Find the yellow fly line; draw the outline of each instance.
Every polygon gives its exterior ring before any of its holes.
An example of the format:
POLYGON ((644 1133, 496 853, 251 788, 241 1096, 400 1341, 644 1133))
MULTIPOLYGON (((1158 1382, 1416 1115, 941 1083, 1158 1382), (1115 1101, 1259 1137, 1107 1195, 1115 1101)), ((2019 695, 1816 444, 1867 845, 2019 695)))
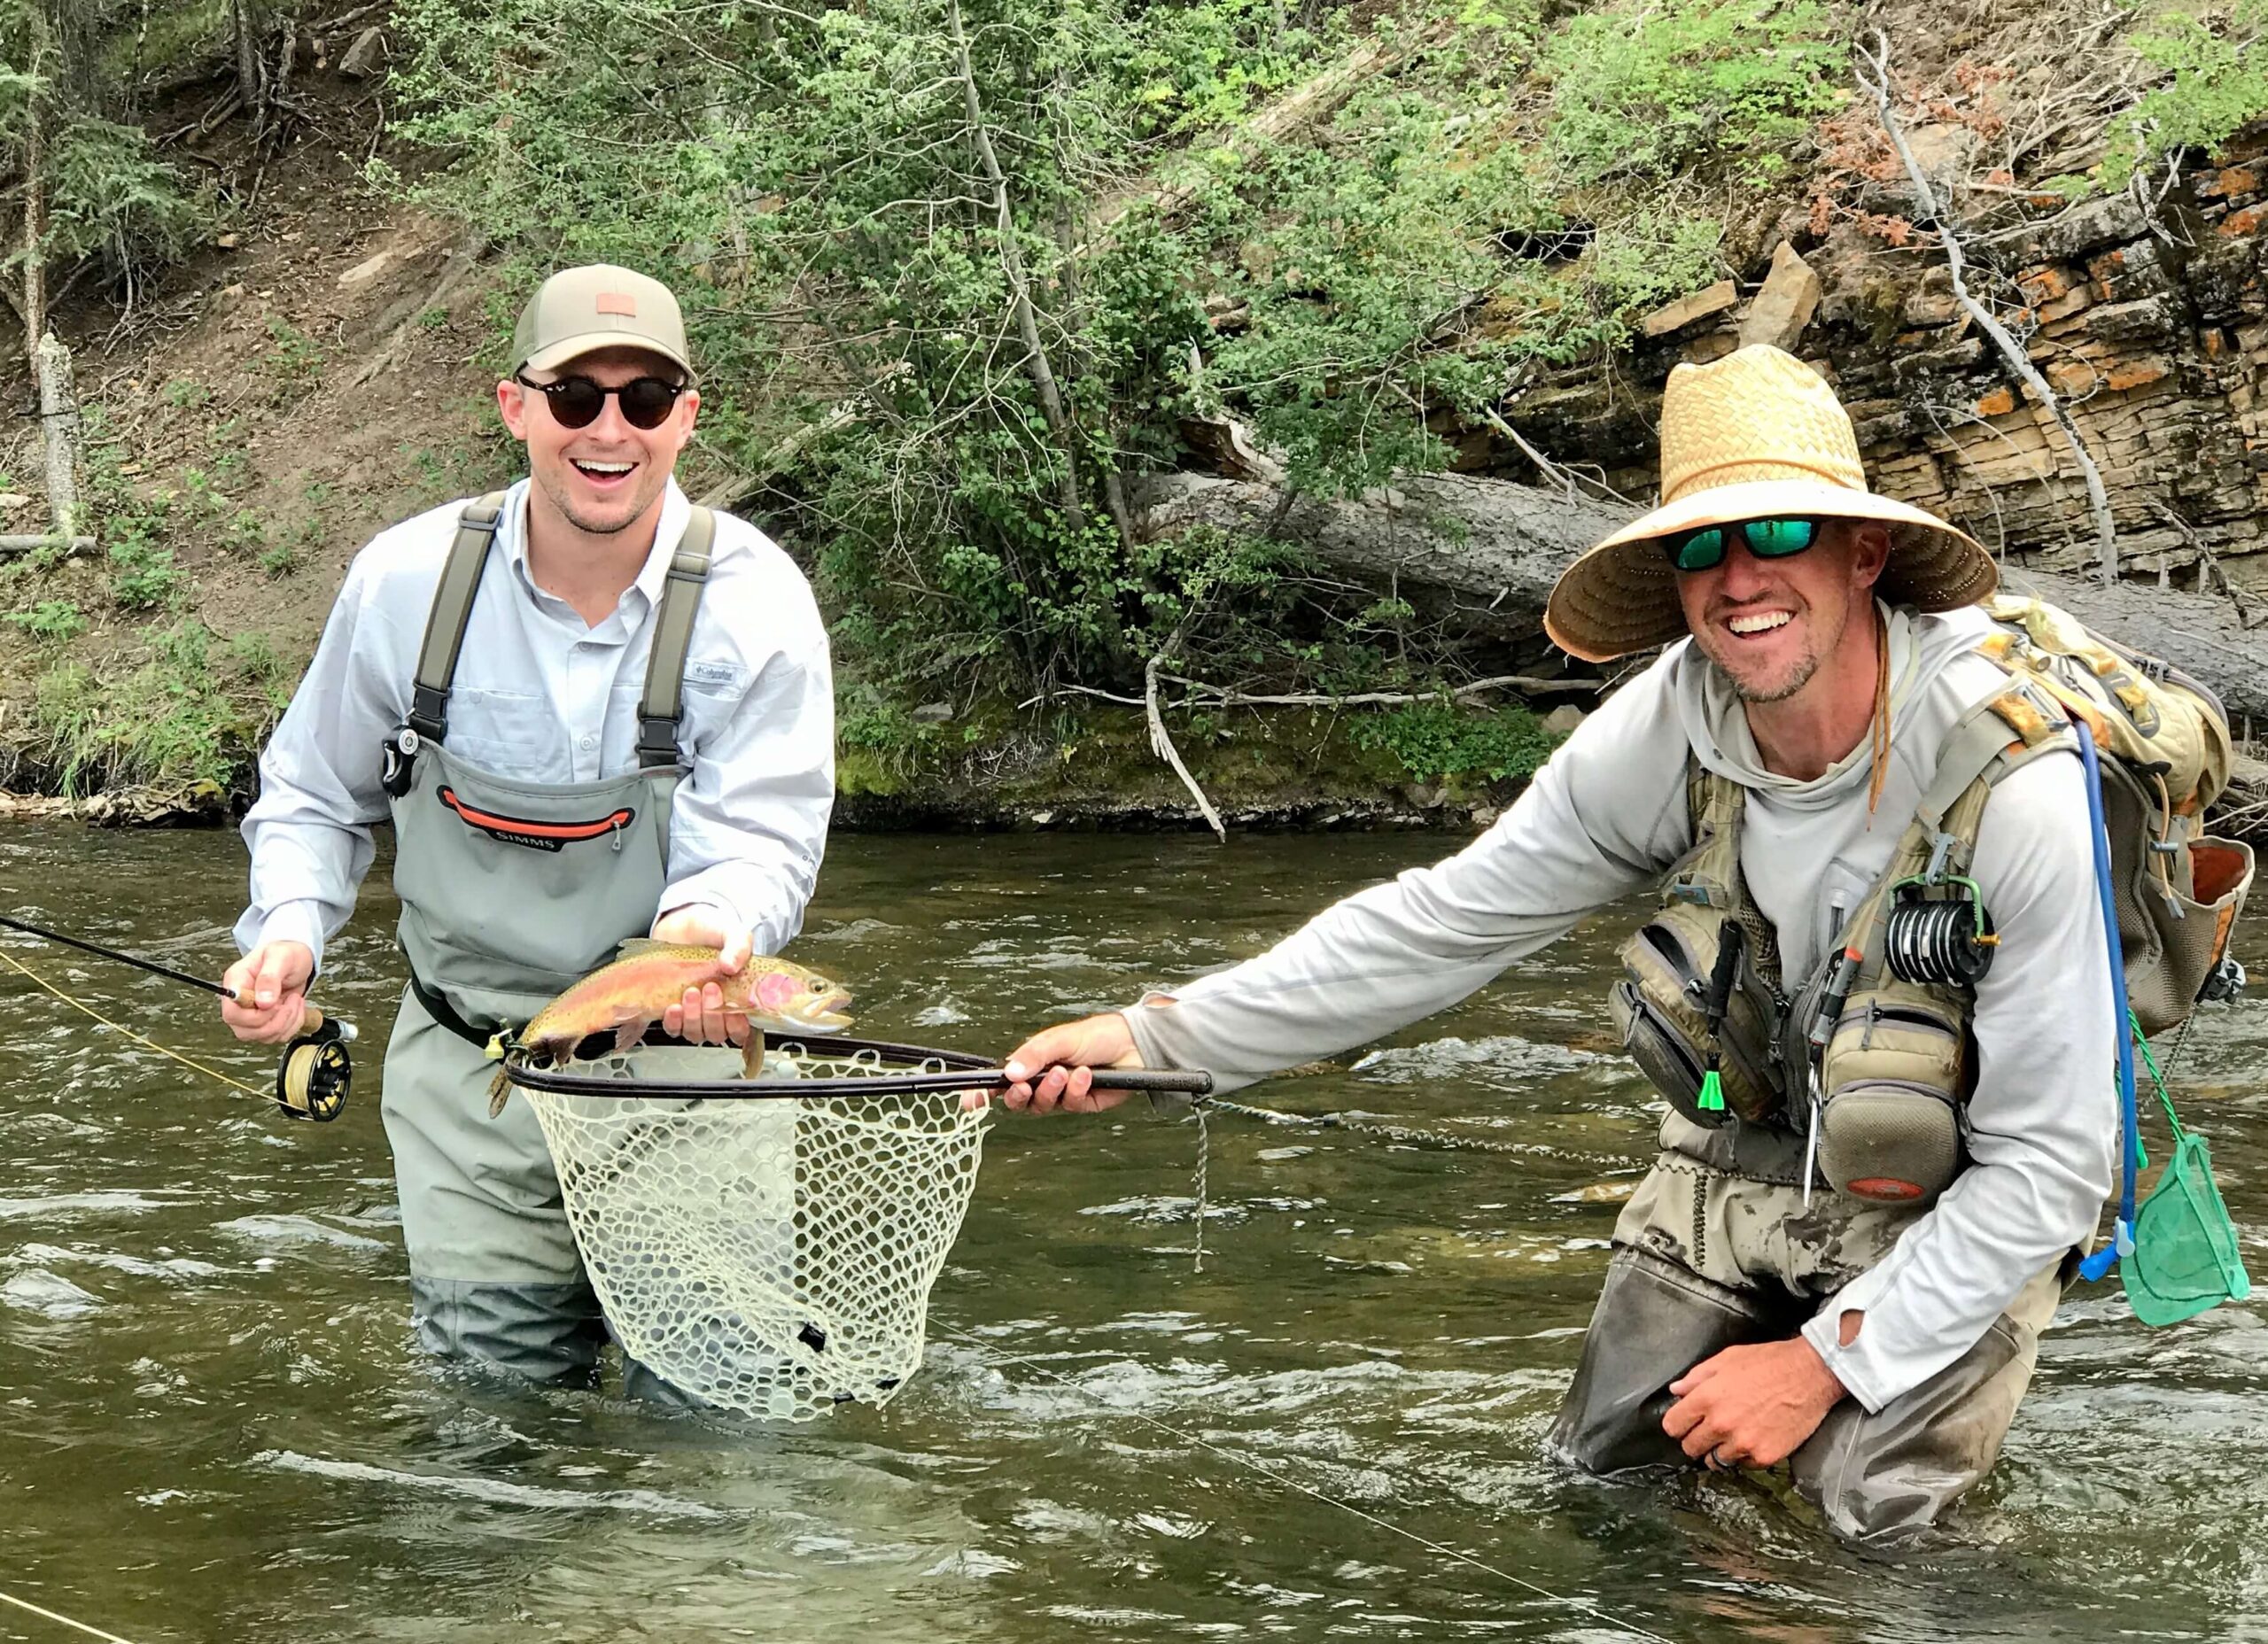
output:
POLYGON ((65 991, 50 984, 4 950, 0 950, 0 961, 65 1004, 140 1045, 177 1061, 243 1093, 268 1102, 275 1099, 271 1092, 252 1087, 213 1066, 157 1043, 110 1019, 65 991))

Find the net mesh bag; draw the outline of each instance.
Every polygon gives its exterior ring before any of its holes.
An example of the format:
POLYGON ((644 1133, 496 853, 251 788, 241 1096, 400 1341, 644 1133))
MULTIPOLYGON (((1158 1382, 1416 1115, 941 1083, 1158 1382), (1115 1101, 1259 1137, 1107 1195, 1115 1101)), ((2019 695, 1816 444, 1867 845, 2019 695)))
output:
MULTIPOLYGON (((789 1047, 769 1053, 763 1082, 794 1078, 819 1088, 763 1099, 569 1094, 521 1087, 538 1115, 554 1159, 570 1221, 600 1300, 625 1352, 676 1386, 714 1406, 767 1417, 804 1421, 846 1400, 886 1403, 920 1365, 928 1292, 959 1232, 976 1178, 987 1114, 963 1111, 956 1091, 891 1091, 889 1072, 944 1073, 944 1060, 887 1069, 874 1052, 821 1058, 789 1047)), ((652 1078, 649 1052, 602 1065, 610 1078, 652 1078)))
POLYGON ((2195 1132, 2179 1132, 2173 1158, 2135 1218, 2132 1249, 2121 1258, 2119 1270, 2132 1312, 2145 1325, 2164 1326, 2190 1318, 2225 1300, 2245 1300, 2251 1292, 2232 1221, 2212 1177, 2206 1139, 2195 1132))

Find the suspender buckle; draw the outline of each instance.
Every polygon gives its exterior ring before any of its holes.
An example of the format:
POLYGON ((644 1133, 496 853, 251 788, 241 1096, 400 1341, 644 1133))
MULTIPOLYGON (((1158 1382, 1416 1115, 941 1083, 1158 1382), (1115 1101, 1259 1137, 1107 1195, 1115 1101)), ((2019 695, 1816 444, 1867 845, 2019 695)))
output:
POLYGON ((637 747, 639 764, 641 771, 677 765, 682 762, 677 736, 678 720, 672 717, 641 716, 637 747))
MULTIPOLYGON (((411 710, 407 717, 408 727, 424 739, 438 741, 445 739, 448 690, 446 685, 438 687, 421 684, 414 684, 411 710)), ((414 754, 414 746, 405 751, 414 754)))
POLYGON ((413 727, 402 725, 382 743, 382 787, 390 797, 399 799, 406 795, 411 785, 414 760, 423 740, 413 727))

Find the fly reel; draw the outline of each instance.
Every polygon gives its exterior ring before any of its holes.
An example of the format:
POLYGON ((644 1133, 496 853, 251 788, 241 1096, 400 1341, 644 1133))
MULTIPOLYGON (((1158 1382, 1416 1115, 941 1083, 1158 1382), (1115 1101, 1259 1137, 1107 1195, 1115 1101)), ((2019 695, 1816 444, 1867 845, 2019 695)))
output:
POLYGON ((1972 988, 1989 970, 2000 940, 1977 884, 1964 876, 1949 876, 1934 880, 1916 877, 1901 881, 1891 889, 1892 904, 1884 924, 1884 958, 1892 975, 1911 985, 1972 988))
POLYGON ((352 1066, 346 1046, 355 1036, 353 1027, 324 1016, 310 1006, 302 1033, 287 1045, 276 1073, 275 1099, 285 1116, 323 1123, 336 1119, 345 1108, 351 1090, 352 1066))

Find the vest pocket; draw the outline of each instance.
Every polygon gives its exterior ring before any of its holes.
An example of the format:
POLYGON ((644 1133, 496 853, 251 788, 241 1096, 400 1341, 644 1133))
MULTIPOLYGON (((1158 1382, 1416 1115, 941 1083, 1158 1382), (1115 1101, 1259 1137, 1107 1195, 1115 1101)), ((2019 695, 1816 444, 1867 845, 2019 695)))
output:
POLYGON ((1969 1061, 1965 1023, 1957 1013, 1930 999, 1870 993, 1855 996, 1847 1003, 1822 1058, 1821 1084, 1825 1096, 1820 1124, 1820 1159, 1822 1171, 1839 1193, 1862 1203, 1921 1206, 1935 1200, 1959 1172, 1963 1156, 1960 1108, 1967 1092, 1969 1061))
POLYGON ((1677 1110, 1703 1126, 1718 1127, 1734 1116, 1755 1124, 1775 1119, 1783 1109, 1775 1062, 1770 990, 1744 956, 1715 1038, 1724 1110, 1700 1110, 1697 1101, 1710 1049, 1709 1024, 1702 1004, 1728 916, 1700 906, 1666 906, 1626 942, 1620 951, 1627 980, 1616 988, 1612 1004, 1627 1051, 1677 1110))
POLYGON ((1880 1079, 1847 1084, 1829 1094, 1821 1117, 1820 1162, 1822 1172, 1839 1194, 1866 1204, 1925 1206, 1949 1185, 1961 1167, 1963 1150, 1955 1099, 1945 1090, 1914 1082, 1880 1079))
POLYGON ((1963 1091, 1967 1069, 1966 1035, 1962 1020, 1937 1004, 1919 999, 1887 999, 1879 992, 1856 995, 1847 1002, 1826 1048, 1821 1068, 1821 1088, 1830 1098, 1845 1086, 1881 1082, 1908 1082, 1943 1092, 1953 1100, 1963 1091))
POLYGON ((1713 1128, 1727 1123, 1731 1115, 1728 1110, 1707 1111, 1697 1105, 1705 1069, 1695 1059, 1689 1043, 1651 1007, 1632 981, 1617 982, 1611 996, 1611 1004, 1624 1049, 1650 1081, 1680 1114, 1697 1124, 1713 1128))

